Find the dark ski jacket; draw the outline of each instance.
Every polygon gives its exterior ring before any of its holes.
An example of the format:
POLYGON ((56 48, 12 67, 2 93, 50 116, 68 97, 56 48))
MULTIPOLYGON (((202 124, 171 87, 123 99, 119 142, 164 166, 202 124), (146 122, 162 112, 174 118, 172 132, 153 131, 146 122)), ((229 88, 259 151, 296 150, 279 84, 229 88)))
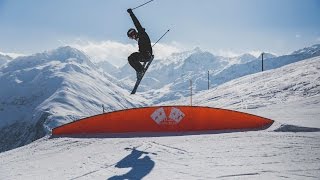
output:
POLYGON ((129 13, 138 32, 139 41, 138 39, 139 52, 145 57, 148 58, 153 54, 152 49, 150 39, 148 35, 145 31, 145 30, 141 25, 137 18, 133 13, 132 11, 129 13))

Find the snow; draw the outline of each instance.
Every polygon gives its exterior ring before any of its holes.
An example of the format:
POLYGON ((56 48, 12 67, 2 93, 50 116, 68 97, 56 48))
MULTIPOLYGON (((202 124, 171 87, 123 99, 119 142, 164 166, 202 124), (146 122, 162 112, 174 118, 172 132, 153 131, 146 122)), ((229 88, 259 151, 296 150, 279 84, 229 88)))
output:
POLYGON ((134 98, 129 95, 125 89, 121 88, 115 79, 109 75, 99 71, 91 62, 89 58, 81 52, 71 47, 63 47, 55 50, 24 57, 20 57, 12 61, 1 68, 0 81, 1 86, 0 91, 0 115, 1 119, 0 124, 0 138, 7 141, 0 141, 0 151, 8 150, 31 142, 36 139, 42 137, 55 127, 81 118, 97 114, 102 112, 102 105, 104 105, 106 112, 143 105, 143 98, 136 97, 134 98))
POLYGON ((0 154, 0 179, 142 179, 220 179, 233 178, 256 179, 316 179, 320 177, 319 164, 320 132, 307 133, 303 132, 296 133, 288 132, 258 131, 256 132, 243 132, 220 134, 156 137, 126 138, 44 138, 26 146, 0 154))
MULTIPOLYGON (((208 85, 208 73, 209 71, 210 87, 215 87, 234 79, 261 71, 261 55, 257 58, 249 54, 244 54, 237 57, 226 57, 218 56, 206 51, 202 51, 199 47, 192 50, 174 54, 164 59, 155 59, 148 71, 146 76, 142 81, 137 91, 138 94, 143 94, 140 96, 155 97, 151 99, 155 104, 169 100, 177 100, 181 97, 189 96, 189 83, 192 79, 194 87, 194 93, 207 89, 208 85), (165 91, 161 90, 164 87, 169 90, 165 91)), ((297 62, 302 60, 320 55, 320 45, 315 45, 294 52, 288 55, 278 56, 265 52, 264 55, 264 69, 266 70, 278 68, 291 63, 297 62)), ((136 79, 134 70, 128 63, 115 71, 113 65, 101 66, 104 70, 127 84, 134 84, 136 79)), ((130 91, 131 88, 125 87, 130 91)))
MULTIPOLYGON (((310 59, 287 65, 277 69, 265 71, 233 80, 210 90, 193 95, 193 105, 204 106, 217 107, 243 111, 251 113, 255 113, 259 112, 262 116, 270 118, 280 122, 284 119, 284 123, 288 122, 298 125, 304 125, 300 123, 311 123, 313 128, 315 126, 320 128, 319 118, 318 113, 320 105, 320 75, 319 71, 320 67, 320 56, 310 59), (300 111, 292 111, 292 109, 302 109, 299 107, 303 107, 303 113, 300 111), (293 122, 289 122, 291 118, 293 122)), ((190 101, 190 97, 162 103, 168 105, 188 105, 190 101)))
POLYGON ((307 54, 320 55, 320 50, 319 52, 320 46, 320 44, 316 44, 310 47, 307 47, 293 52, 292 55, 307 54))
POLYGON ((11 60, 12 60, 12 57, 11 57, 7 55, 2 55, 0 52, 0 67, 11 60))
MULTIPOLYGON (((290 60, 294 63, 234 79, 209 90, 204 90, 193 95, 193 104, 198 105, 237 110, 273 119, 275 123, 267 130, 223 133, 207 132, 169 135, 161 134, 128 137, 120 135, 116 137, 99 136, 85 137, 52 137, 48 135, 35 141, 47 133, 41 131, 44 124, 48 129, 90 114, 101 113, 100 104, 105 104, 110 110, 127 108, 133 106, 155 105, 154 97, 171 91, 171 83, 151 94, 130 96, 122 81, 117 83, 113 77, 99 71, 83 54, 68 47, 59 49, 61 56, 50 56, 55 52, 50 52, 22 58, 20 63, 8 63, 1 68, 0 83, 4 85, 1 89, 0 117, 11 117, 6 112, 13 114, 9 127, 2 124, 1 134, 8 134, 14 128, 18 129, 11 134, 16 147, 23 145, 20 141, 23 136, 27 145, 0 153, 0 179, 189 179, 319 179, 320 175, 320 105, 320 56, 303 60, 299 58, 311 56, 304 54, 295 54, 284 57, 270 58, 270 62, 283 59, 290 60), (18 118, 26 118, 29 114, 41 116, 34 118, 22 120, 18 118), (22 136, 14 137, 17 131, 22 131, 22 136)), ((163 105, 189 105, 189 97, 177 96, 178 100, 163 102, 163 105)), ((3 146, 8 136, 3 136, 0 140, 3 146)))
MULTIPOLYGON (((137 90, 144 93, 141 94, 150 94, 147 96, 154 96, 154 92, 163 87, 167 87, 169 90, 162 93, 158 93, 153 100, 154 103, 158 103, 170 100, 177 100, 181 97, 185 97, 189 96, 189 86, 191 79, 195 88, 192 90, 197 93, 208 88, 208 72, 209 70, 210 88, 215 87, 234 79, 261 71, 261 57, 255 58, 247 54, 238 57, 228 58, 214 55, 208 52, 201 51, 199 48, 191 52, 179 53, 186 55, 184 60, 179 60, 179 63, 172 63, 166 66, 162 65, 162 60, 155 60, 148 73, 147 77, 155 79, 153 82, 143 80, 141 87, 137 90), (152 67, 158 67, 153 69, 152 67)), ((320 46, 315 45, 306 49, 312 49, 312 51, 301 51, 301 53, 294 53, 287 55, 277 57, 269 53, 264 53, 264 70, 268 70, 278 68, 291 63, 297 62, 302 60, 320 55, 320 46)), ((173 62, 176 62, 173 57, 173 62)), ((129 68, 131 67, 127 66, 125 67, 129 68)))

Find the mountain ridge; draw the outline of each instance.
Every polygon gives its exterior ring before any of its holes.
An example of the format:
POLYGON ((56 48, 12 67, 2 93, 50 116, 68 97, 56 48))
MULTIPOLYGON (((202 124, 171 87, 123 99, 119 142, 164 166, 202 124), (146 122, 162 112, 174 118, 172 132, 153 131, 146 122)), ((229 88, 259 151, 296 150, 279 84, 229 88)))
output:
POLYGON ((62 124, 84 117, 102 113, 102 104, 106 112, 143 105, 138 98, 132 98, 127 91, 120 87, 113 77, 100 71, 93 65, 88 57, 80 51, 70 47, 63 47, 57 49, 24 57, 20 57, 11 61, 4 66, 0 68, 0 82, 2 86, 0 89, 0 117, 2 117, 0 123, 0 151, 8 150, 31 142, 36 139, 40 138, 51 131, 51 129, 62 124))

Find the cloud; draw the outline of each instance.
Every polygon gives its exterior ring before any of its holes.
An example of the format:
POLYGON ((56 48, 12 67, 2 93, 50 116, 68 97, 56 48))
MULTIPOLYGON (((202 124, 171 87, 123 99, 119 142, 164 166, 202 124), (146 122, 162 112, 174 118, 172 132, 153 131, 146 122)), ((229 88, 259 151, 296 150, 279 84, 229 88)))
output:
POLYGON ((127 56, 131 53, 135 51, 138 48, 131 44, 123 44, 118 42, 112 41, 102 41, 98 42, 90 41, 79 40, 79 39, 74 42, 65 44, 63 45, 69 45, 73 47, 83 51, 84 52, 91 58, 93 62, 108 61, 113 64, 117 66, 121 66, 127 62, 127 56))
POLYGON ((247 51, 236 51, 230 50, 220 49, 217 51, 212 53, 219 56, 228 57, 230 58, 240 56, 247 53, 252 55, 256 57, 259 57, 263 51, 264 52, 270 53, 276 55, 277 55, 277 54, 270 51, 255 50, 247 51))
MULTIPOLYGON (((112 64, 116 66, 120 67, 127 63, 127 57, 132 53, 138 51, 138 44, 126 44, 114 41, 93 41, 77 39, 73 42, 67 43, 60 41, 63 45, 69 45, 73 47, 83 51, 91 58, 93 62, 107 61, 112 64)), ((170 43, 172 44, 164 44, 158 43, 153 49, 155 55, 157 59, 161 59, 166 57, 174 53, 179 52, 183 49, 180 48, 180 44, 175 42, 170 43)))
POLYGON ((253 50, 248 53, 254 56, 257 57, 259 57, 262 53, 263 52, 265 51, 258 50, 253 50))
POLYGON ((320 37, 319 37, 315 39, 317 40, 316 41, 320 42, 320 37))
POLYGON ((228 57, 235 57, 241 55, 241 53, 230 50, 222 49, 220 49, 212 53, 219 56, 228 57))
POLYGON ((157 59, 163 59, 169 56, 174 53, 179 53, 177 52, 185 51, 185 47, 184 49, 179 43, 173 42, 170 44, 165 44, 159 43, 154 46, 153 50, 155 55, 157 59))
POLYGON ((237 51, 222 49, 220 49, 214 53, 212 53, 219 56, 228 57, 230 58, 240 56, 246 53, 248 53, 256 57, 259 57, 260 56, 262 51, 258 50, 253 50, 248 52, 242 51, 237 51))
POLYGON ((300 38, 302 36, 300 34, 296 34, 295 36, 296 38, 300 38))
POLYGON ((6 55, 11 57, 12 58, 16 58, 20 56, 26 56, 26 54, 16 53, 8 53, 0 52, 1 55, 6 55))

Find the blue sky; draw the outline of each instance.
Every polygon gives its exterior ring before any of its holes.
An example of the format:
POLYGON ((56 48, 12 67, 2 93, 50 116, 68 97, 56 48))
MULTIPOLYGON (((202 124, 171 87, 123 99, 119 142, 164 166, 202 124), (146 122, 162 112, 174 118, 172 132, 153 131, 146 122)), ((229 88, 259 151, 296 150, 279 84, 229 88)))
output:
MULTIPOLYGON (((202 49, 218 54, 236 54, 255 51, 266 51, 275 53, 279 55, 289 53, 300 48, 314 44, 320 43, 320 0, 315 0, 155 0, 149 4, 134 11, 154 42, 170 27, 170 33, 161 42, 162 51, 177 51, 181 49, 191 49, 198 46, 202 49)), ((0 52, 6 52, 28 54, 56 48, 63 45, 70 44, 85 49, 98 49, 102 50, 110 46, 129 49, 130 51, 135 49, 134 42, 126 37, 127 29, 133 26, 131 20, 126 11, 127 8, 134 7, 148 0, 139 0, 0 0, 0 52)))

